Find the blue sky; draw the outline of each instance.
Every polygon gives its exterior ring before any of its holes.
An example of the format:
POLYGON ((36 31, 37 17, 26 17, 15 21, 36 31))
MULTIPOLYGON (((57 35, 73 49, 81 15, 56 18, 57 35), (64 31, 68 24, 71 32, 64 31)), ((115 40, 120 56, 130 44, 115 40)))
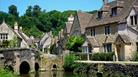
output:
POLYGON ((25 11, 29 5, 33 6, 37 4, 38 5, 42 8, 43 11, 45 9, 47 11, 56 10, 60 11, 71 10, 79 10, 86 11, 90 11, 98 9, 100 9, 103 3, 102 1, 104 0, 0 0, 0 11, 8 12, 8 7, 13 4, 17 6, 18 12, 19 12, 21 16, 22 15, 26 12, 25 11))

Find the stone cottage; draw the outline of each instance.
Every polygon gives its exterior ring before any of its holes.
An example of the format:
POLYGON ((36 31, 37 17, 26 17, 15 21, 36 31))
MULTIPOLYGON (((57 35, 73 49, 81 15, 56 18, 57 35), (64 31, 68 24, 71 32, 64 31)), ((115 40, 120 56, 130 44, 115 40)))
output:
MULTIPOLYGON (((18 24, 16 23, 15 22, 14 28, 13 30, 10 26, 9 28, 9 25, 6 24, 4 20, 0 26, 0 39, 1 43, 6 40, 12 42, 14 42, 14 46, 13 45, 13 44, 8 47, 15 47, 25 48, 29 48, 30 46, 31 44, 32 46, 32 41, 24 32, 23 34, 22 27, 18 28, 18 24)), ((2 43, 1 46, 2 48, 2 43)))
POLYGON ((81 35, 85 36, 86 40, 83 46, 85 52, 89 52, 88 51, 93 53, 102 52, 115 52, 116 60, 131 60, 135 52, 138 51, 138 0, 114 0, 111 2, 110 2, 107 0, 103 0, 103 5, 101 9, 96 13, 94 14, 90 14, 79 12, 78 11, 76 16, 75 16, 73 24, 71 30, 71 35, 81 35))

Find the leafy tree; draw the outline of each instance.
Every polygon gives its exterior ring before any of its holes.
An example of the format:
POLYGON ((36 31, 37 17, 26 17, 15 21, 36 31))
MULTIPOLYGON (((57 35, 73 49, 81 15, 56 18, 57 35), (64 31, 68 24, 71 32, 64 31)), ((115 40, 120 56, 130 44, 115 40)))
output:
POLYGON ((33 16, 38 17, 39 16, 41 12, 41 7, 40 9, 39 5, 34 5, 33 10, 33 16))
POLYGON ((32 17, 33 13, 32 15, 32 10, 33 10, 32 6, 28 6, 28 7, 25 14, 26 15, 30 17, 32 17))
POLYGON ((37 25, 37 28, 42 31, 45 32, 49 32, 51 29, 51 25, 52 25, 50 21, 50 17, 48 13, 41 13, 39 17, 38 17, 41 23, 41 25, 37 25))
POLYGON ((4 21, 2 20, 7 20, 8 14, 4 12, 0 11, 0 24, 4 21))
POLYGON ((19 14, 17 11, 17 7, 15 5, 11 5, 10 7, 9 5, 9 14, 10 14, 16 17, 17 18, 18 18, 18 14, 19 14))
POLYGON ((84 42, 84 38, 80 36, 71 36, 68 40, 68 41, 66 45, 67 49, 71 51, 77 52, 81 52, 81 49, 80 48, 84 42))

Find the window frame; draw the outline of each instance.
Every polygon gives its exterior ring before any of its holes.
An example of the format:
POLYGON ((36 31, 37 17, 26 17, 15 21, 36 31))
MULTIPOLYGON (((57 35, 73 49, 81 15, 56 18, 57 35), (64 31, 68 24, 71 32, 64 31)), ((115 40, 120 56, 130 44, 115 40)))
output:
POLYGON ((91 28, 91 36, 95 36, 96 35, 95 28, 91 28))
POLYGON ((102 19, 103 17, 103 13, 104 12, 100 11, 98 13, 98 19, 102 19))
POLYGON ((130 24, 133 26, 138 24, 138 15, 136 13, 135 15, 131 15, 130 18, 130 24))
POLYGON ((111 9, 111 16, 116 16, 117 14, 117 7, 115 7, 111 9))
POLYGON ((0 40, 8 40, 8 33, 0 33, 0 40))
POLYGON ((104 33, 105 35, 109 35, 111 32, 110 26, 105 26, 104 33))
POLYGON ((103 44, 104 48, 104 52, 112 52, 112 43, 107 43, 103 44))

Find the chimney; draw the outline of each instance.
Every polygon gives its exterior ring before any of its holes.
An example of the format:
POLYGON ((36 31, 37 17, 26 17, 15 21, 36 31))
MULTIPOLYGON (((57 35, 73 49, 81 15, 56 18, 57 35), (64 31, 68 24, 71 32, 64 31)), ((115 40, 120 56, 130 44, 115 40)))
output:
POLYGON ((18 26, 17 22, 15 22, 14 27, 14 31, 18 31, 18 26))
POLYGON ((108 3, 108 0, 103 0, 104 5, 108 3))
POLYGON ((68 18, 68 22, 71 23, 73 23, 74 19, 73 15, 71 14, 68 18))
POLYGON ((19 27, 19 30, 22 31, 22 27, 19 27))

